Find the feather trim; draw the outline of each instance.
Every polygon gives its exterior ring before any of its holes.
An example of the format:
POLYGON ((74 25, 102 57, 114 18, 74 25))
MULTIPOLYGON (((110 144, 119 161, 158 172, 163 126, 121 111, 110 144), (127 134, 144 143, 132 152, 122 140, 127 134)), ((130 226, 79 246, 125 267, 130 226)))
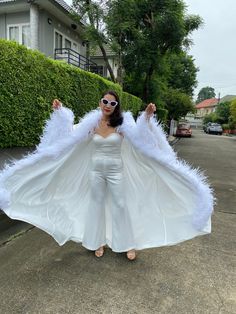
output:
POLYGON ((121 130, 131 143, 140 151, 147 156, 156 160, 164 166, 187 180, 196 193, 196 207, 194 210, 195 213, 192 220, 194 227, 200 230, 206 225, 213 211, 213 207, 216 203, 216 200, 213 189, 209 186, 207 177, 204 174, 199 168, 194 168, 184 160, 179 159, 176 154, 168 143, 165 133, 161 126, 160 122, 158 122, 153 118, 148 122, 143 112, 138 119, 135 132, 135 123, 131 113, 129 112, 124 113, 125 118, 121 130))
POLYGON ((53 144, 57 141, 60 141, 62 137, 63 138, 68 136, 72 131, 72 127, 74 119, 74 115, 72 111, 69 109, 65 107, 61 107, 53 112, 50 116, 50 117, 46 122, 42 136, 40 138, 40 143, 38 146, 38 150, 40 150, 49 146, 53 144))
POLYGON ((101 111, 99 108, 88 113, 82 118, 77 126, 74 130, 72 126, 73 120, 68 108, 64 108, 54 112, 53 112, 50 118, 46 123, 45 129, 41 138, 41 143, 37 147, 35 151, 24 156, 19 160, 15 160, 5 164, 3 169, 0 173, 0 208, 7 209, 10 205, 10 195, 5 188, 4 183, 8 177, 9 177, 16 171, 22 169, 26 166, 33 165, 43 158, 46 157, 58 158, 63 151, 70 149, 72 146, 85 140, 91 135, 91 131, 96 127, 101 117, 101 111), (58 135, 56 131, 57 126, 60 126, 60 131, 64 130, 67 132, 61 135, 58 140, 58 135))

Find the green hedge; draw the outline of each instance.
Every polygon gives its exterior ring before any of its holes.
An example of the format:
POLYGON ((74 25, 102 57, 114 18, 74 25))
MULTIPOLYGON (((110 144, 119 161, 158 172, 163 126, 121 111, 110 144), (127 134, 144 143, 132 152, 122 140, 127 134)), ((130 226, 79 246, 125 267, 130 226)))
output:
POLYGON ((0 40, 0 147, 25 146, 33 146, 38 143, 45 121, 49 117, 51 110, 51 103, 54 98, 58 98, 75 113, 76 121, 87 112, 98 106, 98 101, 105 90, 110 89, 116 90, 121 98, 122 108, 125 110, 131 110, 135 116, 142 106, 141 99, 122 91, 121 87, 93 73, 87 72, 61 61, 56 61, 46 57, 41 52, 29 50, 25 47, 14 42, 4 40, 0 40))

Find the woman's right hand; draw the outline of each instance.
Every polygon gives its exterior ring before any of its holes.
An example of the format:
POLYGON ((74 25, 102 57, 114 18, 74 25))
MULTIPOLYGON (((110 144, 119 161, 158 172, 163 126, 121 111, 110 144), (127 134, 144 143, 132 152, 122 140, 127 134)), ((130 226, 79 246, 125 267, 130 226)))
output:
POLYGON ((54 109, 58 109, 62 107, 62 103, 57 99, 54 99, 52 103, 52 108, 54 109))

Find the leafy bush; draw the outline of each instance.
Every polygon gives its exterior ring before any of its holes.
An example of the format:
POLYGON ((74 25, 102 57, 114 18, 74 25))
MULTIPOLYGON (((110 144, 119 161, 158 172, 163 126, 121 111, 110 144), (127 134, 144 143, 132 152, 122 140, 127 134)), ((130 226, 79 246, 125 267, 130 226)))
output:
POLYGON ((51 103, 54 98, 58 98, 75 113, 76 121, 87 112, 97 107, 101 95, 105 90, 112 89, 119 93, 122 103, 123 110, 131 110, 135 116, 142 106, 142 100, 121 90, 120 85, 111 82, 93 73, 87 72, 61 61, 56 61, 46 57, 41 52, 29 50, 25 47, 14 42, 4 40, 0 40, 0 135, 0 147, 25 146, 33 146, 38 143, 45 121, 49 117, 51 110, 51 103))
POLYGON ((231 126, 232 129, 235 129, 236 127, 236 100, 233 100, 230 105, 230 115, 229 119, 231 126))
POLYGON ((203 124, 207 124, 209 122, 217 122, 217 115, 215 113, 211 113, 209 114, 204 116, 203 120, 203 124))
POLYGON ((216 122, 223 124, 224 124, 228 123, 230 114, 230 102, 225 102, 217 104, 215 113, 217 116, 216 122))
POLYGON ((222 129, 225 130, 229 130, 230 128, 229 124, 222 124, 222 129))

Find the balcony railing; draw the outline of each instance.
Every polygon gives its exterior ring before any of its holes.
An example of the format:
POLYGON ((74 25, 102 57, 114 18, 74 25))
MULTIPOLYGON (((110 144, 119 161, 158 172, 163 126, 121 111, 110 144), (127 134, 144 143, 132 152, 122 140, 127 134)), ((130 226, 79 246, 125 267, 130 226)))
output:
POLYGON ((96 63, 83 56, 76 51, 70 48, 56 48, 54 52, 54 59, 59 60, 63 60, 67 62, 69 64, 71 64, 80 68, 84 70, 89 71, 94 73, 98 73, 98 70, 99 68, 96 63))

